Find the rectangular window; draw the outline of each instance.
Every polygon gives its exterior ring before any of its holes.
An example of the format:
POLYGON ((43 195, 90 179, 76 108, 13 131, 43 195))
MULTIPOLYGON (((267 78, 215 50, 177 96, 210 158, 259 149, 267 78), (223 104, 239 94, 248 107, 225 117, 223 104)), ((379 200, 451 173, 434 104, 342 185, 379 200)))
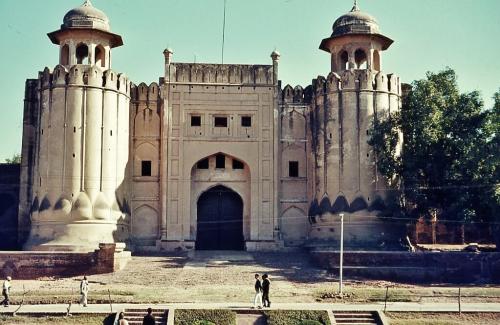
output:
POLYGON ((289 161, 289 177, 299 177, 299 162, 297 161, 289 161))
POLYGON ((197 168, 200 169, 209 169, 209 159, 207 158, 202 160, 197 163, 197 168))
POLYGON ((227 117, 214 117, 214 126, 217 127, 227 127, 228 123, 227 122, 227 117))
POLYGON ((225 167, 225 155, 219 154, 217 155, 216 156, 216 168, 219 169, 224 169, 225 167))
POLYGON ((232 161, 232 166, 233 170, 244 169, 244 165, 241 161, 234 159, 232 161))
POLYGON ((251 127, 252 125, 252 120, 251 116, 242 116, 241 119, 241 126, 244 127, 251 127))
POLYGON ((192 115, 191 118, 191 126, 193 127, 197 127, 201 126, 201 116, 196 115, 192 115))
POLYGON ((151 176, 152 174, 152 168, 151 170, 152 162, 150 161, 142 161, 141 168, 141 176, 151 176))

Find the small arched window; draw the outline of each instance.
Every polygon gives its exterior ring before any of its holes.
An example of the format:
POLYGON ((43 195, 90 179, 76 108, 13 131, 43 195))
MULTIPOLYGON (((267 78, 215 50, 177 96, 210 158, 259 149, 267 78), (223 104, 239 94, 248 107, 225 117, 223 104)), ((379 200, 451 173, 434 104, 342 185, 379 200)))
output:
POLYGON ((76 54, 77 64, 84 64, 89 62, 87 61, 86 63, 85 61, 89 56, 89 50, 87 45, 82 43, 81 43, 77 46, 76 50, 76 54))
POLYGON ((347 52, 348 51, 342 51, 339 56, 340 66, 341 70, 348 70, 349 66, 349 56, 347 52))
POLYGON ((104 47, 102 45, 98 45, 95 49, 95 64, 100 67, 105 67, 106 65, 106 55, 104 47))
POLYGON ((61 54, 60 61, 61 65, 69 65, 69 47, 66 43, 61 49, 61 54))
POLYGON ((366 69, 367 67, 367 56, 364 50, 360 49, 359 49, 355 51, 355 58, 356 68, 359 69, 366 69))

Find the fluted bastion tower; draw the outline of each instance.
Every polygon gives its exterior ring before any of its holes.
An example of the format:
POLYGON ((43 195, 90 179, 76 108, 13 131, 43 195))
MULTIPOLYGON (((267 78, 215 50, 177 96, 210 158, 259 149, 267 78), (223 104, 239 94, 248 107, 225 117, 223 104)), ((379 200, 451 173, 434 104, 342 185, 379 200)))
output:
POLYGON ((310 111, 312 124, 312 150, 314 154, 314 188, 313 199, 309 212, 313 222, 311 238, 326 239, 337 238, 340 232, 333 216, 343 212, 347 217, 346 239, 348 244, 366 246, 368 242, 382 242, 391 232, 376 216, 386 202, 388 187, 385 180, 377 172, 376 158, 372 149, 368 144, 370 128, 374 120, 395 112, 401 108, 401 87, 399 77, 382 72, 382 52, 388 49, 393 41, 380 33, 378 23, 374 17, 361 11, 356 2, 352 10, 335 20, 332 35, 321 42, 320 49, 331 54, 331 71, 326 78, 321 76, 313 81, 310 111), (320 230, 327 229, 326 233, 320 230))
POLYGON ((68 12, 60 29, 48 34, 51 41, 60 47, 60 63, 51 71, 46 67, 37 80, 27 80, 27 93, 33 92, 38 106, 35 110, 38 120, 34 123, 36 130, 33 135, 34 166, 31 178, 32 193, 31 204, 31 230, 25 248, 33 250, 56 250, 89 251, 97 248, 99 244, 120 241, 122 229, 116 225, 125 220, 129 214, 125 188, 125 177, 129 152, 129 101, 130 83, 126 77, 111 70, 111 50, 123 44, 121 37, 110 32, 109 20, 105 14, 96 8, 87 0, 83 5, 68 12))

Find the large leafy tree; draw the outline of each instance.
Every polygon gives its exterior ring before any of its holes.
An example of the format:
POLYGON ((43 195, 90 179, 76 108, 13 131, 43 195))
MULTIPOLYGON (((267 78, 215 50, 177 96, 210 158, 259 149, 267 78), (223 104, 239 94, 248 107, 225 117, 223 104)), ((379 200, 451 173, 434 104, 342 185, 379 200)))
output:
POLYGON ((437 73, 427 73, 426 79, 414 81, 404 99, 401 111, 382 120, 375 121, 371 130, 370 144, 375 150, 379 171, 391 182, 396 183, 401 187, 400 195, 392 206, 393 210, 413 218, 428 217, 437 212, 442 219, 466 222, 492 222, 498 214, 500 199, 499 177, 500 109, 500 91, 495 94, 495 106, 491 109, 486 111, 479 92, 460 93, 457 84, 457 76, 451 68, 437 73), (403 134, 402 150, 397 150, 401 144, 399 138, 403 134))

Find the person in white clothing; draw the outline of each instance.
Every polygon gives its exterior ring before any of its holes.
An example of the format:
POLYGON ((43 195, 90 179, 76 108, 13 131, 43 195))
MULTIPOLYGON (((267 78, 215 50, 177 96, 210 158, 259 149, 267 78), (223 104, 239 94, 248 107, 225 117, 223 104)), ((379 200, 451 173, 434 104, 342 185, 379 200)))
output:
POLYGON ((119 317, 119 324, 117 325, 129 325, 129 323, 125 318, 125 316, 123 312, 120 312, 119 317))
POLYGON ((80 292, 81 296, 79 304, 84 306, 82 307, 87 307, 87 298, 89 289, 89 285, 86 276, 84 276, 82 281, 80 283, 80 292))
POLYGON ((9 276, 8 275, 6 279, 3 283, 2 292, 4 299, 0 304, 3 304, 5 308, 9 306, 10 296, 11 280, 13 279, 9 276))
POLYGON ((259 274, 255 274, 255 281, 256 279, 255 286, 255 291, 254 304, 254 308, 257 308, 262 309, 262 284, 260 280, 260 276, 259 274))

